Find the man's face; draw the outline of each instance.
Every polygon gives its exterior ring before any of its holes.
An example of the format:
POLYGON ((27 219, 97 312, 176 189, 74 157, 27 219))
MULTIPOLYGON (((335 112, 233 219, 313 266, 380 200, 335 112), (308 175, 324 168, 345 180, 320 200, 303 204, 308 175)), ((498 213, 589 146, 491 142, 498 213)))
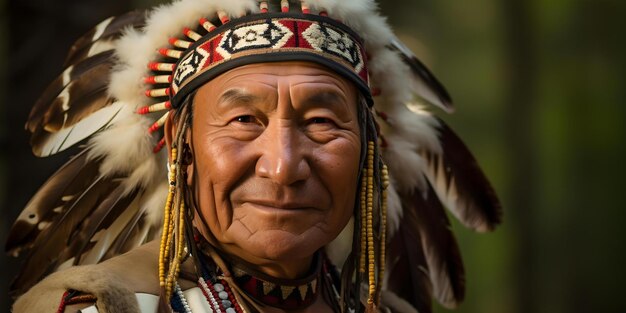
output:
POLYGON ((282 62, 242 66, 226 72, 198 89, 194 101, 194 112, 191 133, 192 165, 188 168, 189 177, 188 181, 195 195, 202 219, 208 224, 203 226, 199 216, 194 221, 205 237, 223 250, 249 261, 299 259, 310 257, 314 252, 334 239, 344 227, 352 215, 359 169, 360 141, 357 113, 357 91, 350 82, 321 66, 304 62, 282 62))

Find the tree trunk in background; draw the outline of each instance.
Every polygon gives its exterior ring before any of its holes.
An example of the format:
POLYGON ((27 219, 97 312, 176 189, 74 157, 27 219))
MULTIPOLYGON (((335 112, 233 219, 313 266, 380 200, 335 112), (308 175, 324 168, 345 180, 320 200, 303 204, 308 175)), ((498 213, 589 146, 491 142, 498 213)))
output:
MULTIPOLYGON (((111 16, 123 13, 131 9, 131 2, 124 0, 101 1, 97 0, 75 0, 59 1, 37 0, 14 0, 8 2, 8 23, 4 24, 8 32, 9 40, 2 43, 8 52, 5 90, 3 102, 5 112, 1 142, 5 156, 5 170, 6 190, 0 206, 4 209, 0 227, 0 242, 5 243, 8 229, 28 200, 47 178, 62 164, 67 160, 71 152, 63 153, 48 160, 38 160, 32 155, 29 144, 29 135, 23 130, 25 121, 32 106, 45 87, 61 72, 63 62, 71 44, 80 36, 101 21, 111 16)), ((8 312, 12 300, 8 298, 8 286, 18 268, 19 262, 2 256, 0 260, 0 311, 8 312)))
POLYGON ((564 190, 560 218, 563 228, 558 235, 560 241, 553 244, 559 253, 551 253, 550 258, 557 260, 563 279, 559 280, 563 296, 554 300, 557 308, 562 308, 562 312, 626 312, 626 303, 623 299, 626 276, 624 269, 626 262, 625 246, 626 230, 624 226, 626 215, 624 208, 624 178, 626 174, 626 125, 623 120, 626 115, 626 63, 625 58, 626 48, 624 37, 626 4, 622 1, 603 1, 581 0, 569 6, 570 18, 556 33, 562 38, 545 53, 551 55, 553 61, 545 66, 553 73, 559 73, 558 80, 552 82, 562 97, 560 113, 567 117, 566 127, 569 139, 562 147, 561 160, 567 160, 563 182, 564 190))
POLYGON ((535 283, 533 249, 534 235, 533 218, 536 196, 532 187, 537 164, 531 128, 534 110, 536 72, 535 71, 535 44, 532 32, 530 2, 526 0, 509 0, 501 2, 505 41, 504 69, 506 82, 505 87, 505 107, 504 116, 507 127, 505 128, 509 151, 507 163, 511 165, 506 193, 509 197, 506 207, 507 216, 505 222, 510 223, 514 230, 516 241, 512 243, 518 249, 514 249, 513 268, 517 269, 515 276, 516 290, 517 296, 512 308, 517 312, 533 312, 536 307, 534 300, 534 287, 535 283))

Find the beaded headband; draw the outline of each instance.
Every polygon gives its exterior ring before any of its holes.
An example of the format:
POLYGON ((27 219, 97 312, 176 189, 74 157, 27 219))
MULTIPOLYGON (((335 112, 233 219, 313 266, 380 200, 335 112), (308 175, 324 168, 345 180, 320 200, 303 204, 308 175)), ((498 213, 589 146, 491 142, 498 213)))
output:
MULTIPOLYGON (((205 83, 228 70, 248 64, 287 61, 309 61, 325 66, 352 81, 362 94, 369 105, 373 104, 372 95, 369 87, 364 45, 360 37, 347 26, 329 17, 322 11, 319 15, 311 13, 305 5, 301 13, 289 12, 288 2, 282 1, 281 12, 268 12, 267 2, 260 2, 260 13, 243 16, 232 21, 224 12, 218 12, 218 17, 222 25, 218 27, 206 18, 199 18, 200 28, 196 31, 189 28, 183 28, 184 39, 170 37, 168 48, 159 49, 162 60, 149 62, 148 67, 153 73, 143 81, 151 86, 145 93, 148 97, 166 100, 155 104, 139 108, 138 113, 143 114, 166 110, 177 109, 188 95, 205 83), (202 36, 199 32, 206 32, 202 36)), ((150 126, 149 133, 153 133, 162 127, 167 117, 169 111, 150 126)), ((153 151, 157 152, 165 145, 162 138, 153 151)))
POLYGON ((319 63, 329 67, 350 79, 365 93, 369 94, 367 83, 367 72, 363 55, 363 48, 359 42, 358 37, 343 25, 327 17, 301 14, 258 14, 241 18, 213 30, 193 44, 181 57, 173 68, 172 91, 172 107, 177 108, 183 98, 202 84, 227 70, 246 64, 264 62, 304 60, 319 63))

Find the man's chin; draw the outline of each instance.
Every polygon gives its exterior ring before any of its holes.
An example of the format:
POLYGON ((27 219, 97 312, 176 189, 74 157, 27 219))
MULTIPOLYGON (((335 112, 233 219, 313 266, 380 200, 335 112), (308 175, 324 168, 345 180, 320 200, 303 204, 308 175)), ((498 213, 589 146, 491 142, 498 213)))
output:
POLYGON ((248 253, 256 257, 278 262, 285 261, 292 261, 296 259, 305 259, 311 257, 313 254, 327 243, 319 234, 316 236, 312 234, 294 234, 284 231, 273 230, 269 231, 258 232, 246 239, 240 246, 248 253))

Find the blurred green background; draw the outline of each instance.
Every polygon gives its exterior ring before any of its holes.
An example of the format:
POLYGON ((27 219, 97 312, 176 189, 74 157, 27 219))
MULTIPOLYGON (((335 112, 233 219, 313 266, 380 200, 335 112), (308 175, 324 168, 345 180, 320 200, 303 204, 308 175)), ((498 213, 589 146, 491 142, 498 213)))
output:
MULTIPOLYGON (((484 0, 464 1, 442 0, 395 0, 382 2, 381 8, 398 34, 434 72, 447 87, 455 101, 457 112, 449 116, 435 109, 460 135, 473 151, 502 199, 505 223, 492 234, 483 235, 470 232, 455 224, 466 266, 467 299, 456 312, 495 313, 626 312, 626 303, 621 299, 626 279, 625 227, 626 207, 623 202, 626 172, 626 127, 622 120, 626 115, 626 2, 614 0, 484 0)), ((44 88, 60 71, 64 55, 74 39, 105 18, 131 9, 148 7, 152 1, 40 0, 0 0, 0 93, 2 97, 0 132, 0 199, 1 203, 0 241, 4 242, 8 228, 29 198, 50 174, 69 157, 68 153, 46 160, 39 160, 31 155, 23 126, 31 106, 44 88)), ((17 261, 3 256, 0 260, 0 311, 8 310, 7 286, 17 267, 17 261)), ((448 312, 438 307, 437 312, 448 312)))

